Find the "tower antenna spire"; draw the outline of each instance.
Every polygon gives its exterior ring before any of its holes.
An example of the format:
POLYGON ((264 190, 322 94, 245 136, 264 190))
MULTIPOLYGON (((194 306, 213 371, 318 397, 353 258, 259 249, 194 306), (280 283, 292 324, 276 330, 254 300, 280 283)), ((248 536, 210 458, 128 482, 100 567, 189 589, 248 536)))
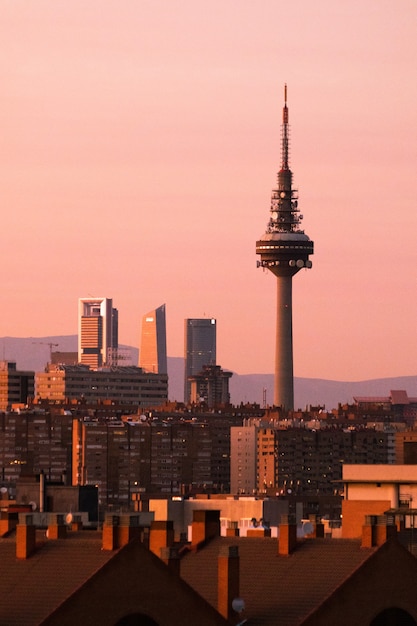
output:
POLYGON ((282 136, 282 170, 289 170, 289 118, 287 102, 287 86, 285 83, 284 90, 284 102, 283 113, 282 136))

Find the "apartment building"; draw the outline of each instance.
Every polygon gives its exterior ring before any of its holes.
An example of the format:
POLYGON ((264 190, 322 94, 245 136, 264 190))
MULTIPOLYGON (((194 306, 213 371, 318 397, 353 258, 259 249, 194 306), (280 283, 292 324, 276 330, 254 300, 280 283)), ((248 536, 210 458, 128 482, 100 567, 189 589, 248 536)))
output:
POLYGON ((53 414, 41 410, 36 412, 26 411, 0 413, 0 465, 1 479, 3 486, 17 481, 21 474, 40 474, 42 471, 47 479, 53 481, 62 481, 67 474, 71 475, 71 445, 72 417, 64 414, 53 414))
POLYGON ((201 371, 189 377, 188 381, 190 384, 190 401, 194 404, 204 404, 209 408, 224 406, 230 403, 229 380, 234 373, 225 371, 218 365, 204 365, 201 371))
POLYGON ((100 500, 103 506, 128 505, 136 493, 182 494, 203 491, 228 492, 230 488, 230 448, 229 425, 226 420, 188 421, 148 420, 130 417, 121 421, 86 417, 74 419, 73 432, 72 483, 79 485, 93 484, 99 486, 100 500))
POLYGON ((168 374, 145 373, 141 368, 133 366, 116 366, 94 370, 85 365, 78 365, 74 366, 59 364, 49 364, 44 372, 36 373, 36 398, 54 401, 62 401, 82 398, 88 402, 93 402, 99 400, 109 400, 123 404, 129 404, 142 407, 160 406, 167 402, 168 396, 168 374))
POLYGON ((32 371, 23 371, 17 370, 15 362, 2 360, 0 363, 0 411, 5 411, 10 410, 13 404, 26 404, 29 398, 33 398, 34 394, 34 387, 35 373, 32 371))
POLYGON ((267 492, 282 495, 296 495, 315 494, 328 495, 337 494, 342 488, 342 463, 394 463, 395 433, 391 430, 379 430, 362 426, 355 428, 325 427, 319 428, 271 426, 256 419, 252 424, 231 428, 231 493, 241 494, 263 493, 267 492))

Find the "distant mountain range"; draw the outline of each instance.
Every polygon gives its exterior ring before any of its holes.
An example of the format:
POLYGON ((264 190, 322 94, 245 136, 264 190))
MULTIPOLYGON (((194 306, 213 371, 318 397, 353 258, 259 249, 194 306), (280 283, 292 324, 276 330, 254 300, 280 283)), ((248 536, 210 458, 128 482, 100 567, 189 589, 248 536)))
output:
MULTIPOLYGON (((304 409, 310 405, 320 405, 330 409, 337 407, 339 403, 352 403, 355 396, 388 396, 391 390, 406 390, 409 396, 417 397, 417 376, 407 376, 351 382, 347 382, 296 377, 294 382, 295 404, 296 408, 304 409)), ((70 352, 77 352, 77 335, 67 335, 65 336, 31 337, 23 338, 6 337, 0 338, 0 359, 16 361, 18 369, 27 370, 42 371, 50 359, 51 351, 70 352)), ((256 402, 263 406, 264 390, 267 404, 273 404, 273 374, 256 374, 240 375, 235 372, 230 380, 231 403, 235 404, 256 402)), ((182 357, 168 357, 169 391, 169 399, 182 401, 184 381, 184 361, 182 357)), ((131 355, 131 364, 136 365, 138 361, 138 349, 130 346, 121 346, 121 348, 129 350, 131 355)))

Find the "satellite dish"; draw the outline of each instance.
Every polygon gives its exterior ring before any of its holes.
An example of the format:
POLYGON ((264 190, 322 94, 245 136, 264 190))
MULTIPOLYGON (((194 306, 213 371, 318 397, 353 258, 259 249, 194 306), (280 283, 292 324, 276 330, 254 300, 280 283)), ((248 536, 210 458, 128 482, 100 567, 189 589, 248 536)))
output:
POLYGON ((232 607, 234 611, 240 614, 245 608, 245 603, 243 599, 238 597, 238 598, 233 599, 232 603, 232 607))
POLYGON ((0 488, 1 495, 2 494, 6 494, 8 492, 7 488, 3 486, 3 487, 0 488))
POLYGON ((72 513, 68 513, 65 518, 65 520, 67 524, 71 524, 73 520, 73 516, 72 513))
POLYGON ((291 494, 292 493, 292 489, 289 488, 287 491, 288 494, 291 494))
POLYGON ((36 502, 32 501, 31 502, 30 500, 29 505, 32 509, 32 511, 35 511, 37 507, 37 506, 36 502))
POLYGON ((304 536, 311 534, 314 530, 313 524, 310 522, 308 521, 303 523, 302 530, 304 536))

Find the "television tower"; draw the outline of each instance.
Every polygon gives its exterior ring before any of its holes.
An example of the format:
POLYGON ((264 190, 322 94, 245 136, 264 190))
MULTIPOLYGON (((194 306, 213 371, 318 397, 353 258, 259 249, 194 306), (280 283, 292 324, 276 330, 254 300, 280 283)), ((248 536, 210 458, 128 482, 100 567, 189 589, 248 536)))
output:
POLYGON ((299 226, 303 217, 299 212, 297 190, 292 188, 292 173, 289 167, 289 121, 287 102, 287 87, 285 84, 284 96, 283 120, 281 134, 281 168, 277 175, 277 189, 272 190, 270 216, 266 233, 256 243, 256 254, 261 255, 257 265, 271 271, 277 278, 276 350, 275 361, 274 404, 288 410, 294 410, 293 353, 292 330, 292 278, 300 269, 313 267, 309 257, 314 252, 314 244, 299 226))

